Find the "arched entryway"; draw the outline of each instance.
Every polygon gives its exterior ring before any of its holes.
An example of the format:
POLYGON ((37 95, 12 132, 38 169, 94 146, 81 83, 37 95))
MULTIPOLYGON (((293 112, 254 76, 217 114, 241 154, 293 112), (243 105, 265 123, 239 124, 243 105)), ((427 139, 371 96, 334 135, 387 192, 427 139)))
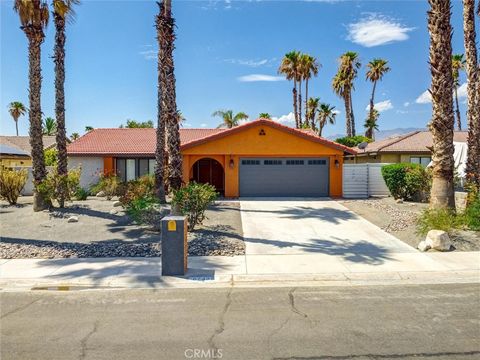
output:
POLYGON ((214 186, 217 192, 224 196, 225 184, 224 170, 221 164, 217 161, 213 159, 209 158, 204 158, 195 162, 192 168, 192 175, 191 180, 200 183, 208 183, 214 186))

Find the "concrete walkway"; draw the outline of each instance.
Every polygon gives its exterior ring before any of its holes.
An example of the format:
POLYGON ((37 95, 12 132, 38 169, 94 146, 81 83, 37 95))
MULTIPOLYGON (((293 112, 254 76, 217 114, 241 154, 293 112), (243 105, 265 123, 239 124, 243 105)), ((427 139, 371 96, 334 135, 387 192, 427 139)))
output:
POLYGON ((0 260, 0 287, 5 289, 65 286, 110 287, 169 287, 254 285, 285 286, 311 283, 332 285, 337 284, 374 284, 460 282, 480 282, 480 252, 421 253, 332 200, 274 200, 268 199, 251 201, 242 199, 241 204, 243 228, 246 245, 246 255, 231 257, 189 257, 188 272, 185 277, 161 277, 161 258, 91 258, 69 259, 26 259, 0 260))

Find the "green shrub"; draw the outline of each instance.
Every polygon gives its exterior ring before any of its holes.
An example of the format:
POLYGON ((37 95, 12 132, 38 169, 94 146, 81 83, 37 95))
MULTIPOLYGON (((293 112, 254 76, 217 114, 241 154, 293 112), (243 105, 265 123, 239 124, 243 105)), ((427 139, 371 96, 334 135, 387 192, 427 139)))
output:
POLYGON ((176 191, 173 192, 172 205, 177 206, 182 214, 187 216, 188 220, 188 230, 193 231, 196 225, 202 223, 205 218, 205 212, 208 206, 216 199, 218 195, 215 190, 215 187, 209 184, 202 184, 191 182, 190 183, 176 191))
POLYGON ((336 142, 343 145, 350 147, 354 147, 363 142, 372 142, 372 139, 369 138, 361 135, 357 135, 357 136, 346 137, 338 138, 334 141, 336 142))
POLYGON ((136 222, 141 224, 150 223, 149 218, 149 214, 155 210, 155 206, 159 204, 158 199, 153 197, 147 196, 133 199, 126 207, 126 213, 136 222))
POLYGON ((454 211, 447 209, 426 209, 419 217, 417 220, 417 233, 422 235, 426 235, 430 230, 442 230, 450 234, 454 229, 461 227, 462 223, 461 217, 456 215, 454 211))
POLYGON ((56 168, 52 169, 54 170, 48 172, 46 178, 42 182, 37 185, 37 190, 42 194, 45 199, 49 199, 51 201, 55 200, 58 201, 62 194, 62 189, 65 189, 64 200, 68 201, 73 199, 79 188, 81 172, 81 168, 71 169, 68 171, 67 175, 59 175, 56 168))
POLYGON ((58 153, 56 149, 54 148, 50 148, 45 150, 44 151, 45 165, 48 166, 56 166, 58 161, 58 153))
POLYGON ((108 200, 111 200, 113 196, 121 195, 122 188, 120 179, 116 175, 102 174, 98 183, 90 187, 90 194, 94 196, 100 192, 103 192, 108 200))
POLYGON ((25 169, 21 170, 17 170, 5 169, 2 168, 0 171, 0 198, 7 200, 9 204, 13 205, 17 203, 18 198, 25 185, 28 178, 28 171, 25 169))
POLYGON ((480 199, 478 196, 476 199, 469 203, 463 215, 463 220, 465 225, 470 229, 476 231, 480 231, 480 199))
POLYGON ((424 200, 428 195, 431 181, 429 173, 419 164, 405 163, 399 163, 397 164, 386 165, 381 168, 382 175, 390 192, 395 199, 414 200, 424 200))
POLYGON ((153 175, 145 175, 135 180, 129 181, 126 185, 124 193, 120 198, 120 201, 124 207, 128 207, 133 201, 141 199, 151 198, 155 198, 155 179, 153 175))
POLYGON ((74 195, 76 200, 81 201, 87 200, 88 194, 89 196, 89 191, 83 188, 79 187, 75 193, 74 195))

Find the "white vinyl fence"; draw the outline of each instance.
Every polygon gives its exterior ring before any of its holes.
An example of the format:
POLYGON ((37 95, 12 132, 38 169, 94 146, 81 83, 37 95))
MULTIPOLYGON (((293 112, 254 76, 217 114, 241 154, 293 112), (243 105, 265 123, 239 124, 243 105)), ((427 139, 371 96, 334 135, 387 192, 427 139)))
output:
POLYGON ((390 194, 381 173, 381 167, 389 164, 383 163, 372 163, 368 164, 343 164, 343 197, 348 198, 367 198, 370 196, 386 196, 390 194))

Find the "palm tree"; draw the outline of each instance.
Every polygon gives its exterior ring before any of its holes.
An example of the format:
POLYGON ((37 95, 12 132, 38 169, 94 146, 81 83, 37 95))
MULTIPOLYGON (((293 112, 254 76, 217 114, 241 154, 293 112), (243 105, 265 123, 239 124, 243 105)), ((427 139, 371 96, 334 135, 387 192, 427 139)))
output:
POLYGON ((260 113, 259 116, 259 118, 266 119, 271 119, 271 115, 268 113, 260 113))
MULTIPOLYGON (((468 135, 467 139, 468 145, 466 167, 467 181, 474 184, 480 188, 480 95, 478 94, 480 86, 480 74, 479 65, 477 61, 476 34, 475 25, 475 0, 463 0, 463 17, 464 41, 466 62, 467 86, 467 99, 468 109, 467 113, 468 135)), ((480 17, 480 3, 477 12, 480 17)))
POLYGON ((294 86, 292 90, 293 98, 293 104, 294 112, 296 127, 299 128, 300 126, 300 122, 298 114, 298 106, 297 102, 298 98, 297 93, 297 83, 299 78, 300 68, 300 52, 296 51, 291 51, 285 55, 282 61, 277 73, 284 74, 287 80, 293 80, 294 86))
MULTIPOLYGON (((65 77, 65 45, 66 37, 65 30, 67 20, 73 21, 74 17, 74 11, 73 6, 79 4, 80 0, 53 0, 53 15, 55 27, 55 44, 54 51, 55 73, 55 105, 56 127, 57 166, 57 174, 61 177, 67 176, 68 172, 67 147, 67 139, 65 119, 65 93, 64 89, 65 77)), ((61 181, 59 191, 59 206, 63 209, 66 196, 66 184, 61 181)))
POLYGON ((332 83, 332 87, 335 93, 344 100, 345 111, 346 117, 346 136, 352 136, 352 130, 351 126, 352 124, 350 119, 351 113, 350 107, 351 107, 350 97, 351 93, 347 91, 346 86, 346 81, 343 75, 339 71, 334 77, 332 83))
POLYGON ((159 5, 159 14, 157 18, 157 36, 159 51, 159 56, 158 54, 160 74, 159 78, 162 102, 161 113, 162 121, 165 125, 166 131, 166 137, 168 152, 168 184, 172 190, 176 190, 180 188, 182 184, 182 157, 180 151, 179 118, 176 103, 176 93, 173 55, 175 36, 175 21, 172 16, 171 4, 171 0, 163 0, 159 5))
POLYGON ((43 129, 42 134, 48 136, 54 136, 57 130, 57 125, 56 120, 50 117, 46 117, 43 123, 43 129))
POLYGON ((9 112, 13 119, 15 123, 16 129, 16 136, 19 136, 18 127, 18 121, 19 117, 24 115, 25 114, 27 110, 23 103, 16 101, 9 103, 9 112))
POLYGON ((465 65, 466 61, 464 59, 464 54, 454 54, 452 57, 452 72, 454 84, 454 94, 456 109, 455 109, 457 124, 457 130, 461 130, 462 126, 461 125, 461 117, 459 108, 458 95, 458 87, 460 86, 459 79, 460 71, 465 69, 465 65))
POLYGON ((367 64, 368 70, 366 74, 366 79, 371 81, 373 84, 372 92, 370 100, 370 106, 369 115, 367 119, 371 120, 375 118, 374 109, 374 99, 377 82, 381 80, 386 73, 390 71, 390 69, 387 65, 389 61, 379 58, 375 58, 367 64))
POLYGON ((309 98, 306 104, 306 111, 307 109, 305 123, 309 124, 309 125, 312 130, 316 130, 315 121, 317 111, 319 106, 320 100, 319 96, 315 98, 311 97, 312 98, 309 98))
POLYGON ((73 133, 72 133, 70 137, 72 141, 73 141, 77 140, 80 136, 79 133, 75 132, 73 133))
MULTIPOLYGON (((321 65, 318 63, 317 59, 312 56, 308 54, 302 54, 300 62, 301 64, 301 75, 305 82, 305 115, 306 121, 308 121, 307 117, 308 111, 308 103, 309 99, 308 94, 308 89, 309 79, 318 75, 318 72, 321 65)), ((314 124, 314 121, 311 123, 314 124)), ((300 116, 301 118, 301 113, 300 116)))
POLYGON ((430 8, 428 12, 428 27, 430 38, 429 60, 432 78, 430 92, 432 96, 432 118, 429 126, 432 133, 433 146, 432 153, 432 183, 430 204, 432 208, 446 208, 455 209, 454 186, 454 149, 453 140, 454 118, 452 97, 453 89, 452 60, 452 52, 451 39, 452 29, 450 21, 451 15, 451 5, 450 0, 429 0, 430 8))
POLYGON ((85 132, 89 132, 95 129, 91 126, 85 126, 85 132))
POLYGON ((48 23, 49 15, 48 6, 46 2, 42 0, 14 0, 14 9, 19 15, 21 26, 20 28, 24 31, 28 40, 29 54, 29 114, 30 130, 29 128, 32 161, 33 163, 32 171, 34 180, 34 190, 33 211, 40 211, 46 209, 49 205, 38 190, 38 185, 46 178, 46 173, 42 135, 41 87, 42 76, 41 75, 41 44, 43 43, 45 36, 44 30, 48 23))
POLYGON ((361 64, 358 59, 358 54, 355 52, 345 52, 340 58, 340 64, 339 69, 333 80, 332 86, 337 95, 343 98, 345 103, 346 119, 346 128, 347 136, 355 136, 355 123, 352 102, 352 90, 354 90, 353 82, 356 77, 361 64))
POLYGON ((239 121, 248 119, 248 115, 244 112, 240 112, 236 114, 234 114, 232 110, 218 110, 213 113, 212 116, 217 117, 215 116, 221 117, 223 121, 218 127, 219 128, 224 127, 228 128, 232 128, 239 125, 239 121))
POLYGON ((368 138, 373 140, 375 139, 374 132, 374 131, 379 129, 378 124, 377 122, 380 114, 377 109, 373 109, 373 111, 370 111, 366 120, 364 126, 366 129, 365 133, 365 137, 369 137, 368 138))
POLYGON ((319 130, 317 135, 322 136, 322 133, 323 129, 327 123, 334 124, 337 113, 335 111, 335 106, 331 106, 330 104, 325 103, 321 103, 319 107, 318 114, 319 130))

